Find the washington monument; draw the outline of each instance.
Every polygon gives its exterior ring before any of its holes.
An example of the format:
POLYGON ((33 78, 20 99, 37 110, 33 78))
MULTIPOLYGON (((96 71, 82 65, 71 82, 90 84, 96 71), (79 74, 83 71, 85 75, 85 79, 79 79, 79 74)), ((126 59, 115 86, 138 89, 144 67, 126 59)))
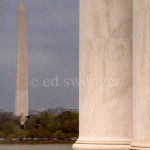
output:
POLYGON ((22 124, 24 124, 26 116, 28 116, 28 71, 27 54, 27 21, 26 10, 24 2, 24 0, 21 0, 18 13, 18 41, 17 58, 17 76, 16 93, 16 103, 15 114, 21 118, 20 120, 22 124))

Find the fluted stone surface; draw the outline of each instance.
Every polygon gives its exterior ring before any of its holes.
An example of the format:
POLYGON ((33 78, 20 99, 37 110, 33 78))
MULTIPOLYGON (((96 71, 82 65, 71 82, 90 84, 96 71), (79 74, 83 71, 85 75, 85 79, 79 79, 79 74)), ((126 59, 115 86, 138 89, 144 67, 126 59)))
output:
POLYGON ((76 143, 73 147, 76 150, 87 150, 114 149, 124 150, 128 148, 131 142, 132 138, 132 93, 131 89, 132 83, 132 65, 131 61, 132 55, 132 0, 80 0, 80 101, 80 133, 79 138, 76 143))
POLYGON ((24 118, 24 117, 28 115, 28 75, 27 50, 27 24, 26 19, 27 21, 26 14, 26 9, 23 0, 21 0, 21 1, 18 13, 18 42, 17 59, 17 81, 16 98, 16 115, 18 116, 22 116, 23 122, 24 118))
POLYGON ((134 0, 133 19, 133 140, 131 149, 142 149, 142 150, 146 149, 150 150, 150 1, 148 0, 134 0))

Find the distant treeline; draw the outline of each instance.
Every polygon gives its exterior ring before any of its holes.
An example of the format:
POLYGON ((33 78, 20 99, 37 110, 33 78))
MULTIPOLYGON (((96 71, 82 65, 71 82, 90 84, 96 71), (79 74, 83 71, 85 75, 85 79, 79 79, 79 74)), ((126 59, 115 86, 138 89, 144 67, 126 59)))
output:
POLYGON ((78 137, 79 127, 79 116, 77 112, 68 112, 70 111, 63 112, 59 114, 52 114, 47 112, 43 112, 38 116, 28 116, 27 119, 26 123, 23 125, 20 124, 19 117, 14 116, 12 113, 4 112, 5 111, 0 111, 0 139, 12 140, 18 140, 29 139, 33 140, 35 138, 39 139, 56 140, 67 140, 75 138, 73 137, 78 137))

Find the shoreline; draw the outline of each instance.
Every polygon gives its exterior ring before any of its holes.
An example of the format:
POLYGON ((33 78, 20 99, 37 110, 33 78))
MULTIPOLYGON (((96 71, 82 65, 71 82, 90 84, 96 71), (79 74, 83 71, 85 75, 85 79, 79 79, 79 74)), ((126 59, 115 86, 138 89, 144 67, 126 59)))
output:
POLYGON ((10 144, 14 145, 12 144, 16 145, 14 144, 25 145, 31 145, 46 144, 73 144, 76 142, 74 141, 0 141, 0 145, 10 144))

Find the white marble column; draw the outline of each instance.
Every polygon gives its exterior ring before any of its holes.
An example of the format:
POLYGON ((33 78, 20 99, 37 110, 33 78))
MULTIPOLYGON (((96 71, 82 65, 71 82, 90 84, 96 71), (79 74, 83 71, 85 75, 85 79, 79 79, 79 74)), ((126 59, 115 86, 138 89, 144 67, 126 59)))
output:
POLYGON ((76 150, 107 150, 112 149, 117 150, 126 150, 129 146, 131 142, 132 134, 132 93, 131 89, 132 69, 132 65, 131 61, 132 55, 132 42, 131 38, 132 34, 132 0, 80 0, 80 98, 79 102, 80 108, 80 124, 79 137, 77 141, 72 147, 76 150))
POLYGON ((150 150, 150 0, 133 0, 133 140, 131 149, 137 149, 135 150, 142 149, 142 150, 146 149, 150 150))

